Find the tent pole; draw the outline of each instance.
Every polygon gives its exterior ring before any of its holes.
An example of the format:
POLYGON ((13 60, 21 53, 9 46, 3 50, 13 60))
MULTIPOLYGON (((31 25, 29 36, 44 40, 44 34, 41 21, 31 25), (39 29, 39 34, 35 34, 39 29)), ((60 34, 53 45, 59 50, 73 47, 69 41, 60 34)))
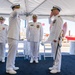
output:
POLYGON ((29 17, 26 17, 26 20, 25 27, 27 27, 29 21, 29 17))
POLYGON ((27 8, 29 8, 28 5, 28 0, 24 0, 26 11, 27 14, 29 9, 27 8))
POLYGON ((48 0, 44 0, 43 2, 33 9, 30 13, 30 14, 40 6, 48 0))
POLYGON ((10 3, 13 4, 10 0, 6 0, 10 3))

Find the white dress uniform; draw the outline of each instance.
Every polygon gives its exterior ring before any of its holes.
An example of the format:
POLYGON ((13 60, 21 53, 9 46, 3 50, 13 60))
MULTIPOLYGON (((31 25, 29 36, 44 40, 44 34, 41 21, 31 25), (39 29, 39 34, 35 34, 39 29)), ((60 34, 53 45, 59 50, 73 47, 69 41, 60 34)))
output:
POLYGON ((6 25, 4 24, 0 24, 0 61, 5 62, 5 45, 7 42, 7 32, 8 30, 6 25))
MULTIPOLYGON (((53 41, 53 40, 57 40, 58 41, 59 39, 59 37, 61 37, 62 28, 63 22, 62 18, 58 15, 56 16, 55 17, 55 18, 53 22, 52 23, 51 31, 50 32, 49 41, 51 41, 52 50, 53 56, 54 61, 55 59, 53 67, 59 71, 60 71, 61 67, 61 47, 58 48, 57 56, 55 56, 57 49, 58 42, 54 42, 53 41)), ((63 39, 60 39, 59 45, 61 45, 61 40, 63 39)))
POLYGON ((8 41, 9 49, 7 59, 6 66, 6 70, 12 70, 15 66, 15 59, 17 50, 19 37, 20 33, 20 21, 19 14, 17 10, 15 10, 10 14, 9 21, 9 26, 8 30, 8 34, 7 38, 8 36, 8 41))
POLYGON ((43 35, 43 29, 41 23, 37 22, 30 22, 27 27, 26 34, 27 41, 31 42, 30 43, 31 54, 31 58, 35 60, 38 59, 39 48, 39 44, 42 39, 43 35))

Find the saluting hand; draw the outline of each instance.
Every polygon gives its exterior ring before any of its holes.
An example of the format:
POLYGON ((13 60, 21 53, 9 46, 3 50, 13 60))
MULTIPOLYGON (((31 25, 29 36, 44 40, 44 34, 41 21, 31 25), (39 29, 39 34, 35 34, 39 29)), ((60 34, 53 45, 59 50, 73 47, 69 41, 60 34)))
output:
POLYGON ((50 13, 50 19, 53 15, 53 12, 50 13))

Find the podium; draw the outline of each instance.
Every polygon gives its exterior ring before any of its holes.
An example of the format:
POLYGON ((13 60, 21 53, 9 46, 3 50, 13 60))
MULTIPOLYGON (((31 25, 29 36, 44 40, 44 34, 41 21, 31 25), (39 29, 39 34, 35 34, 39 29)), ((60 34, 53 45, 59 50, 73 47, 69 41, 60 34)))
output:
POLYGON ((75 37, 70 36, 66 36, 67 40, 71 41, 70 42, 70 54, 75 55, 75 37))

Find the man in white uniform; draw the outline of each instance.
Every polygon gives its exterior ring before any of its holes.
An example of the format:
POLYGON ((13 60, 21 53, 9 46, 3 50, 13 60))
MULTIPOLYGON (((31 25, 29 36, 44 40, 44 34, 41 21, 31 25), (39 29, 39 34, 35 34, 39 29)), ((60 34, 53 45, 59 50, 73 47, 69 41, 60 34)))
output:
POLYGON ((9 22, 8 36, 8 41, 9 49, 7 58, 6 67, 6 73, 12 74, 16 74, 18 72, 14 71, 19 69, 19 67, 15 67, 15 59, 18 45, 19 38, 20 32, 20 20, 19 13, 20 5, 15 4, 13 5, 12 6, 12 10, 13 10, 11 14, 10 13, 9 22))
POLYGON ((5 62, 5 45, 7 41, 7 26, 4 24, 5 20, 3 17, 0 17, 0 61, 5 62))
POLYGON ((50 17, 54 16, 54 19, 51 25, 50 35, 49 40, 50 41, 51 41, 52 50, 54 62, 53 67, 49 67, 49 70, 51 70, 50 73, 56 73, 60 72, 61 68, 61 46, 60 48, 61 44, 62 36, 61 34, 62 30, 63 21, 60 15, 59 14, 60 10, 61 12, 61 8, 57 6, 53 6, 53 8, 52 8, 50 17))
POLYGON ((36 64, 37 62, 38 64, 38 60, 39 48, 39 44, 42 39, 43 35, 43 30, 42 26, 40 22, 37 22, 37 17, 38 16, 34 15, 32 16, 33 22, 30 22, 27 27, 26 35, 27 41, 31 42, 30 43, 31 57, 30 63, 33 63, 34 60, 36 64))

